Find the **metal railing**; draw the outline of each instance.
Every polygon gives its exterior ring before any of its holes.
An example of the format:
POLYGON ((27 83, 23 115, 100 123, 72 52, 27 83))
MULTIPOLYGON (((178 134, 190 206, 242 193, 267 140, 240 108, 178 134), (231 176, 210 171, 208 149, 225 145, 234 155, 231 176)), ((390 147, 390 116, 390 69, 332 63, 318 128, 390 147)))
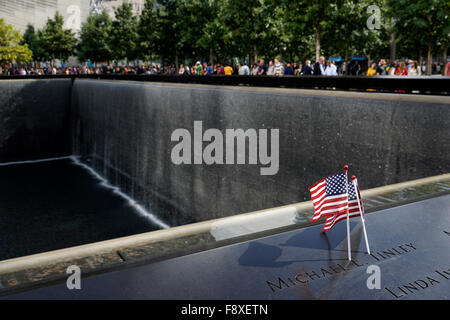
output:
POLYGON ((34 76, 28 75, 0 76, 0 80, 23 79, 44 79, 67 78, 119 80, 176 83, 215 85, 240 86, 245 86, 286 88, 321 89, 351 91, 385 92, 394 93, 413 93, 443 95, 450 95, 450 77, 438 76, 420 76, 416 77, 386 76, 364 77, 366 76, 284 76, 280 77, 272 76, 245 76, 233 75, 229 76, 219 75, 200 76, 186 75, 146 75, 124 74, 106 74, 98 75, 93 74, 89 75, 48 75, 34 76))

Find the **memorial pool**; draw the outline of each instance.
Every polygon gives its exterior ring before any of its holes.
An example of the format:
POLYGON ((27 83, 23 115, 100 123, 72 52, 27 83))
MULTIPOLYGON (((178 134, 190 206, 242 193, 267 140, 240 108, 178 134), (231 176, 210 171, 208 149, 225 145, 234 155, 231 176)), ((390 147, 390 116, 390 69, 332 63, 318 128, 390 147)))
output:
POLYGON ((167 225, 135 203, 116 188, 109 185, 84 166, 74 157, 67 157, 48 161, 22 162, 0 165, 0 231, 0 260, 8 259, 110 239, 161 229, 167 225))

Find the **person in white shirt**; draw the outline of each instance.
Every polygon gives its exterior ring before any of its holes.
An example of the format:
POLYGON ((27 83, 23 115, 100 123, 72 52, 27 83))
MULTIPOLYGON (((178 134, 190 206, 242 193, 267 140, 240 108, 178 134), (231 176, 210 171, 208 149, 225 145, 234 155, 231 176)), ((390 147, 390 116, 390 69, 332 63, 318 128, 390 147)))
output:
POLYGON ((250 70, 248 66, 247 67, 247 63, 244 62, 239 69, 239 75, 248 75, 250 74, 250 70))
POLYGON ((274 68, 273 61, 269 61, 269 67, 268 65, 267 73, 265 73, 269 76, 273 76, 274 74, 274 68))
POLYGON ((276 58, 274 61, 275 61, 274 68, 274 75, 277 76, 283 76, 284 74, 284 68, 282 63, 280 63, 279 59, 276 58))
POLYGON ((418 65, 418 62, 416 61, 412 61, 410 68, 408 71, 408 76, 419 76, 421 75, 421 71, 418 65))
POLYGON ((179 69, 178 74, 183 75, 185 73, 185 69, 183 64, 180 64, 180 68, 179 69))
POLYGON ((335 64, 330 61, 327 61, 325 70, 324 71, 324 75, 331 76, 336 76, 337 74, 337 69, 335 65, 335 64))

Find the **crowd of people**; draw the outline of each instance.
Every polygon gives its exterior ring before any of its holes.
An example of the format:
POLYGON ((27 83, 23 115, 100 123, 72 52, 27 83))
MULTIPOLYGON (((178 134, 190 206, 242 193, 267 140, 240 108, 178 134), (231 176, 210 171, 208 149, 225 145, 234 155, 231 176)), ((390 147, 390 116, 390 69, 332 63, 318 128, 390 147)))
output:
MULTIPOLYGON (((267 62, 262 59, 250 66, 245 62, 238 64, 211 64, 198 61, 190 66, 180 64, 177 69, 176 64, 162 66, 158 64, 118 66, 107 64, 96 66, 91 65, 73 66, 53 66, 47 63, 34 63, 30 66, 17 67, 6 65, 0 67, 0 74, 7 75, 60 75, 97 74, 126 74, 149 75, 155 74, 172 75, 236 75, 259 76, 292 76, 313 75, 336 76, 341 75, 386 76, 418 76, 426 74, 426 66, 424 62, 421 66, 416 60, 396 61, 390 62, 386 59, 381 59, 368 65, 365 61, 352 60, 348 64, 344 61, 327 60, 322 56, 314 63, 307 59, 304 63, 281 62, 278 58, 267 62)), ((445 68, 444 75, 450 76, 450 60, 443 67, 438 63, 432 63, 432 74, 442 74, 441 68, 445 68)))
MULTIPOLYGON (((381 59, 376 63, 372 63, 367 70, 367 76, 384 75, 392 75, 407 76, 419 76, 426 73, 426 67, 424 64, 420 66, 417 60, 408 60, 407 62, 401 61, 396 61, 389 64, 385 59, 381 59)), ((432 74, 440 73, 440 64, 439 67, 434 63, 432 66, 432 74)))

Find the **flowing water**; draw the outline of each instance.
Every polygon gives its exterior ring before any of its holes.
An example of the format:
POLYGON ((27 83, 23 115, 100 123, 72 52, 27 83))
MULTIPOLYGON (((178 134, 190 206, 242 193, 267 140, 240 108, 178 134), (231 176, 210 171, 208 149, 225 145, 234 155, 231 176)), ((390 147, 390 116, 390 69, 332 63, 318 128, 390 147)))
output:
POLYGON ((41 161, 28 161, 0 164, 0 260, 7 259, 84 244, 161 229, 170 227, 116 188, 112 186, 94 171, 74 157, 68 157, 41 161))

